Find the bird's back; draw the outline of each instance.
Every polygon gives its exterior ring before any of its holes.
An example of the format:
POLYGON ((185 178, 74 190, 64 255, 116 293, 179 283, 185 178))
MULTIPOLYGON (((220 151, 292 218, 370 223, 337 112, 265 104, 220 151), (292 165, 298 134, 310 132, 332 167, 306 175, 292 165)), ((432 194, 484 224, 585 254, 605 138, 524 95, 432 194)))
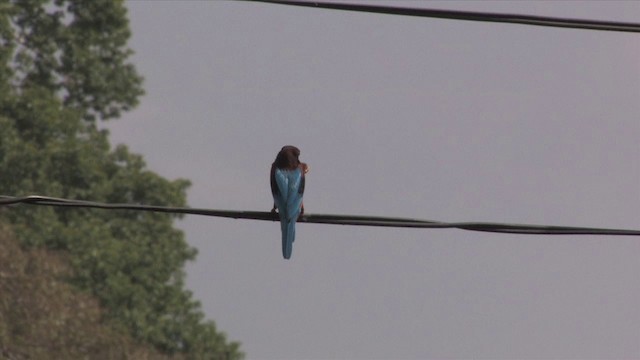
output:
POLYGON ((274 179, 277 187, 277 191, 274 195, 274 199, 281 215, 281 219, 283 217, 287 220, 295 220, 300 212, 304 188, 304 175, 302 169, 296 168, 291 170, 285 169, 278 169, 276 168, 274 172, 274 179))

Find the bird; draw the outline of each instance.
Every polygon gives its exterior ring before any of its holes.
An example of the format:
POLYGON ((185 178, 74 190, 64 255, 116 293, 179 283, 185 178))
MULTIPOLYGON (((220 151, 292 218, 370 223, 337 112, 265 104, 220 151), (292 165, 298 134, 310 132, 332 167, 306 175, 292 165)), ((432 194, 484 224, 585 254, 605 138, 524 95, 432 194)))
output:
POLYGON ((305 188, 305 175, 309 170, 309 165, 299 161, 300 151, 297 147, 290 145, 285 145, 278 153, 275 160, 272 164, 270 174, 270 184, 274 202, 271 212, 274 213, 277 211, 281 224, 282 238, 282 251, 284 259, 290 259, 292 252, 292 248, 295 237, 295 223, 304 213, 303 195, 305 188))

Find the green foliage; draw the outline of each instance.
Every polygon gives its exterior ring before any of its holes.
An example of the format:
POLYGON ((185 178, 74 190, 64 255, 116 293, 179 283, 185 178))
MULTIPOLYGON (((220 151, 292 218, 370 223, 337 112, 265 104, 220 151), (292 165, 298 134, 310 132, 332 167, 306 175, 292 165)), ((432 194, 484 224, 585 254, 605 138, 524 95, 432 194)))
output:
POLYGON ((10 233, 7 226, 0 224, 0 293, 4 295, 0 299, 0 359, 79 359, 83 358, 100 359, 181 359, 185 356, 171 356, 160 352, 149 345, 145 345, 132 341, 130 337, 120 335, 115 329, 102 325, 102 310, 95 298, 72 287, 66 280, 72 272, 68 264, 67 253, 35 248, 23 249, 10 233))
MULTIPOLYGON (((142 92, 141 79, 127 59, 131 51, 125 47, 129 34, 126 11, 121 0, 57 1, 53 4, 38 0, 0 2, 0 117, 0 193, 13 195, 44 194, 49 196, 119 203, 140 203, 170 206, 185 206, 188 181, 181 179, 170 181, 148 170, 142 158, 129 152, 125 146, 110 148, 107 132, 97 128, 96 121, 116 117, 136 104, 142 92)), ((166 354, 181 354, 194 359, 242 358, 238 343, 229 343, 213 322, 205 321, 199 304, 184 287, 183 263, 194 258, 197 252, 186 244, 183 233, 173 227, 174 216, 164 214, 63 208, 19 206, 0 210, 0 217, 9 223, 23 244, 66 252, 73 267, 72 283, 96 296, 105 310, 104 319, 115 328, 128 331, 136 340, 149 343, 166 354)))
POLYGON ((17 75, 15 79, 20 86, 38 85, 60 94, 64 101, 65 106, 80 110, 84 118, 88 120, 113 118, 137 104, 138 96, 142 94, 141 79, 132 64, 126 62, 132 51, 125 46, 130 34, 126 12, 123 2, 114 0, 70 1, 56 0, 52 5, 43 0, 25 0, 13 2, 13 7, 6 8, 6 13, 10 16, 16 31, 13 35, 4 37, 5 43, 17 49, 14 69, 17 75))

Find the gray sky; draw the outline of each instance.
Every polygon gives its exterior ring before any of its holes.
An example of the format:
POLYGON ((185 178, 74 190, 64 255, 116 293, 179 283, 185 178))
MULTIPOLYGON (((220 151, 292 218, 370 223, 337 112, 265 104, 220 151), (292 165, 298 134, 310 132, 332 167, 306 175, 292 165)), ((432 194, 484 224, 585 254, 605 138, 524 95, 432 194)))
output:
MULTIPOLYGON (((268 211, 272 204, 268 181, 269 167, 281 145, 292 144, 301 148, 301 159, 311 165, 305 197, 306 212, 414 217, 445 221, 486 221, 621 228, 640 228, 640 35, 630 34, 378 15, 238 2, 129 1, 134 62, 146 79, 147 93, 138 109, 109 124, 113 143, 124 143, 145 157, 150 168, 168 178, 186 177, 194 183, 188 193, 190 207, 268 211)), ((387 229, 308 224, 299 224, 292 260, 282 260, 279 227, 277 223, 190 216, 179 223, 189 242, 200 250, 197 260, 188 266, 188 284, 208 315, 231 339, 241 341, 249 359, 616 358, 640 358, 640 241, 637 237, 501 235, 450 230, 387 229)), ((493 11, 625 21, 640 20, 640 2, 397 2, 416 7, 493 11)))

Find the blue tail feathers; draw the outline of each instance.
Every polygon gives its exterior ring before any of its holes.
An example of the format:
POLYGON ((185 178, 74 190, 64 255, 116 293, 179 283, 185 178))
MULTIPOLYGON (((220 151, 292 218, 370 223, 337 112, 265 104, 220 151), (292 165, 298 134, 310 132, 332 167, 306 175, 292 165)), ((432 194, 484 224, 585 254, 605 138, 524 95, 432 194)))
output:
POLYGON ((298 168, 293 170, 276 169, 274 176, 278 187, 279 193, 274 195, 274 200, 277 207, 278 207, 282 233, 282 243, 283 257, 288 260, 291 256, 293 243, 295 239, 295 223, 301 211, 302 199, 302 194, 300 190, 303 174, 301 169, 298 168))
POLYGON ((282 245, 283 257, 286 259, 290 259, 292 252, 293 243, 295 239, 295 220, 288 221, 281 221, 282 233, 282 245))

